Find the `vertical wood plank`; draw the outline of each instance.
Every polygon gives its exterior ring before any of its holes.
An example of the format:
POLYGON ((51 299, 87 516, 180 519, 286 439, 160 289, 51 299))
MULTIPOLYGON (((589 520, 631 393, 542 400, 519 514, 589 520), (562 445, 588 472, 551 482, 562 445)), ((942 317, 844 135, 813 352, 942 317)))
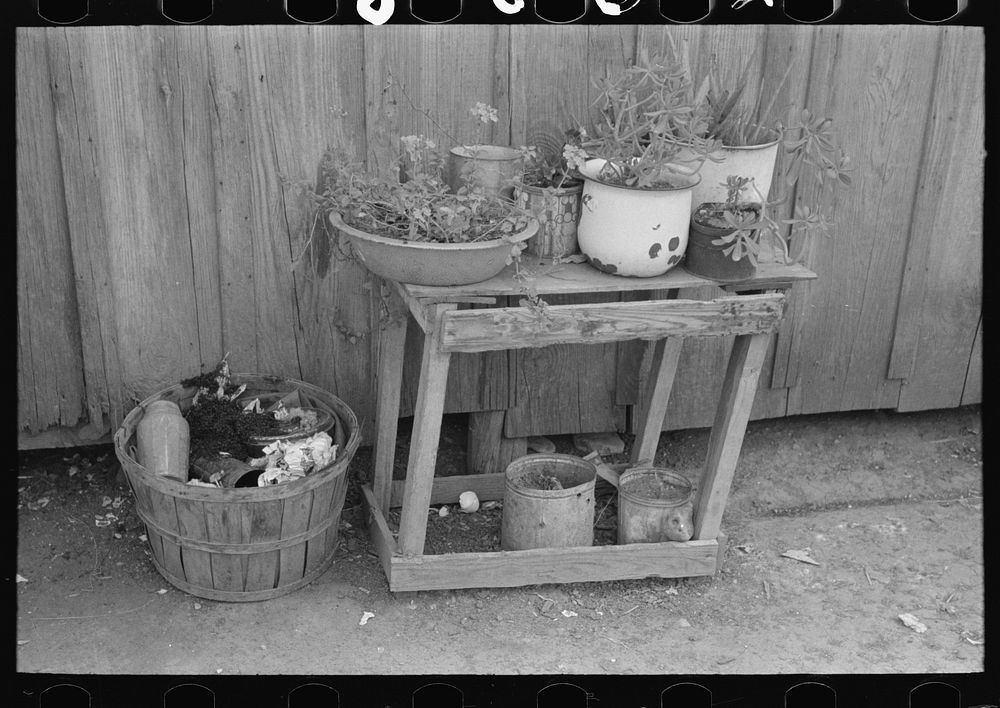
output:
POLYGON ((59 143, 46 44, 54 38, 50 32, 34 28, 17 28, 15 58, 17 64, 15 117, 16 131, 17 227, 17 350, 18 429, 36 433, 51 425, 74 426, 84 414, 83 402, 86 396, 78 310, 73 273, 71 245, 59 151, 59 143))
POLYGON ((222 343, 224 349, 231 353, 230 364, 237 370, 262 371, 257 343, 258 337, 255 273, 255 244, 260 237, 254 233, 253 210, 250 166, 245 54, 244 46, 246 42, 242 28, 220 27, 211 33, 208 45, 209 61, 209 84, 212 104, 211 121, 211 135, 215 176, 215 196, 218 237, 222 343))
MULTIPOLYGON (((250 235, 253 260, 252 278, 255 297, 255 331, 258 370, 276 375, 301 377, 298 354, 300 347, 291 260, 290 229, 279 172, 276 121, 284 125, 287 119, 273 115, 271 107, 284 102, 272 94, 272 82, 284 83, 284 75, 271 76, 271 67, 267 60, 275 27, 247 26, 236 40, 241 49, 233 49, 234 62, 230 63, 242 85, 244 108, 242 115, 246 131, 246 142, 227 157, 238 161, 249 177, 249 223, 246 235, 250 235)), ((279 133, 287 134, 287 128, 279 133)))
POLYGON ((207 27, 169 28, 175 38, 176 55, 172 58, 177 66, 176 85, 172 87, 174 101, 180 103, 182 109, 180 138, 183 155, 184 186, 187 206, 188 232, 193 270, 193 284, 201 370, 210 370, 226 353, 223 347, 221 291, 214 155, 212 144, 211 116, 213 107, 209 77, 210 73, 208 48, 210 33, 207 27))
MULTIPOLYGON (((101 188, 105 167, 101 162, 101 152, 105 147, 100 132, 103 122, 95 117, 98 112, 97 96, 82 67, 92 63, 84 56, 83 35, 70 29, 58 29, 47 35, 47 48, 65 195, 82 345, 83 372, 86 389, 86 407, 91 424, 103 432, 123 419, 125 403, 123 398, 113 286, 115 281, 106 235, 109 231, 107 199, 101 188), (110 421, 105 423, 104 414, 110 415, 110 421)), ((103 37, 103 28, 86 35, 93 44, 103 37)))
POLYGON ((436 305, 428 315, 430 327, 425 339, 406 477, 399 531, 399 549, 405 555, 422 555, 426 533, 427 515, 433 483, 450 357, 450 353, 440 349, 439 335, 437 331, 440 316, 446 311, 455 309, 455 305, 436 305))
MULTIPOLYGON (((789 392, 789 414, 895 407, 899 399, 900 381, 887 379, 894 323, 919 172, 913 168, 923 143, 932 82, 941 34, 937 27, 853 27, 849 29, 826 26, 817 28, 808 103, 815 114, 832 116, 841 142, 855 165, 852 188, 830 197, 835 225, 829 238, 812 238, 805 247, 805 263, 821 277, 811 284, 807 315, 802 322, 800 384, 789 392)), ((799 195, 814 193, 817 185, 810 181, 799 186, 799 195)))
POLYGON ((660 433, 664 426, 664 419, 679 360, 683 339, 675 336, 656 341, 653 345, 650 382, 642 396, 640 407, 642 411, 641 421, 631 453, 631 463, 636 464, 653 464, 660 433))
POLYGON ((466 469, 468 474, 485 474, 502 473, 513 460, 527 454, 527 439, 523 437, 508 438, 504 436, 504 426, 506 410, 470 412, 468 426, 467 459, 466 469))
POLYGON ((403 366, 403 358, 409 315, 394 292, 393 301, 396 305, 379 340, 375 435, 373 456, 372 483, 374 496, 381 512, 386 513, 389 509, 398 423, 403 366))
POLYGON ((693 538, 698 541, 717 537, 737 464, 759 377, 771 334, 738 335, 734 341, 709 441, 704 473, 701 481, 695 513, 693 538))
MULTIPOLYGON (((807 106, 812 56, 816 35, 815 27, 805 26, 771 25, 766 29, 764 62, 762 69, 762 91, 769 101, 790 64, 791 69, 785 84, 775 98, 775 109, 807 106)), ((773 365, 769 373, 767 367, 762 377, 774 389, 790 388, 798 383, 801 358, 802 321, 807 317, 811 282, 798 284, 787 292, 785 315, 773 339, 774 345, 773 365)), ((803 237, 795 236, 790 239, 790 250, 793 258, 797 258, 803 248, 803 237)), ((794 210, 794 199, 789 199, 788 203, 778 208, 780 218, 789 218, 794 210)), ((780 175, 786 165, 783 152, 779 151, 774 174, 780 175)), ((787 403, 787 393, 781 399, 782 407, 779 411, 777 406, 769 411, 773 415, 784 415, 784 407, 787 403)), ((790 117, 783 111, 785 122, 790 117)), ((784 233, 789 234, 786 226, 784 233)))
POLYGON ((897 408, 902 411, 956 406, 962 402, 970 357, 980 324, 982 301, 982 229, 984 149, 984 36, 980 28, 947 27, 941 30, 941 52, 937 67, 913 213, 888 373, 888 377, 904 379, 897 408))

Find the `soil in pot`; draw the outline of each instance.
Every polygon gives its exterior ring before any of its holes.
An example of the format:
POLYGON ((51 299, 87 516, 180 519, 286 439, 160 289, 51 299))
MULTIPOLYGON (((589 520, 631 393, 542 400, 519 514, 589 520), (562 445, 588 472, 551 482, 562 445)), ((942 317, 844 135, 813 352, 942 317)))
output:
POLYGON ((190 428, 191 450, 191 458, 212 458, 223 452, 240 458, 246 454, 246 447, 252 438, 282 434, 279 422, 270 414, 246 413, 237 402, 223 399, 206 398, 190 408, 186 415, 190 428))
POLYGON ((501 536, 501 548, 508 551, 550 547, 592 546, 594 536, 594 492, 596 480, 596 469, 590 462, 574 456, 551 453, 526 455, 511 462, 506 471, 501 536))
POLYGON ((514 481, 515 485, 522 488, 545 490, 557 490, 565 488, 558 478, 553 475, 547 474, 542 471, 535 469, 524 474, 514 481))
POLYGON ((649 475, 633 479, 628 486, 628 492, 642 498, 669 501, 682 501, 690 495, 690 485, 686 486, 672 483, 670 481, 649 475))

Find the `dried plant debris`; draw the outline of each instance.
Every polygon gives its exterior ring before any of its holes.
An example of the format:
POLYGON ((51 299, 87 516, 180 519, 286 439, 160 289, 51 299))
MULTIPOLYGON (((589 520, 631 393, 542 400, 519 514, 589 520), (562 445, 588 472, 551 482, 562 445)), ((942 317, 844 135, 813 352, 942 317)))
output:
POLYGON ((799 550, 791 549, 781 554, 781 556, 796 560, 805 563, 818 566, 820 564, 808 555, 809 549, 799 550))
POLYGON ((530 470, 519 477, 516 481, 517 487, 550 491, 555 490, 560 490, 564 488, 562 484, 558 478, 552 475, 546 474, 538 470, 530 470))

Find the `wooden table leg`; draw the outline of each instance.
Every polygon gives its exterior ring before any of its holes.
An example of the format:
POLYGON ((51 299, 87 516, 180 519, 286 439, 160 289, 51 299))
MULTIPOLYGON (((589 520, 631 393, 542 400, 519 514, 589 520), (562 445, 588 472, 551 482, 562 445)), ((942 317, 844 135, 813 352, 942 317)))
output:
POLYGON ((401 389, 405 342, 409 314, 404 308, 392 314, 388 323, 381 335, 378 355, 377 386, 373 478, 373 490, 374 496, 383 514, 389 511, 391 493, 401 389))
POLYGON ((719 532, 722 517, 737 463, 771 333, 740 335, 735 338, 709 440, 704 476, 695 511, 694 540, 715 539, 719 532))
POLYGON ((683 339, 679 337, 669 337, 655 341, 649 377, 643 394, 642 403, 643 418, 631 452, 631 463, 653 464, 655 454, 679 360, 683 339))
POLYGON ((422 555, 426 533, 427 517, 432 491, 451 352, 441 351, 439 325, 442 312, 458 307, 452 303, 429 307, 418 389, 403 498, 398 541, 402 555, 422 555))

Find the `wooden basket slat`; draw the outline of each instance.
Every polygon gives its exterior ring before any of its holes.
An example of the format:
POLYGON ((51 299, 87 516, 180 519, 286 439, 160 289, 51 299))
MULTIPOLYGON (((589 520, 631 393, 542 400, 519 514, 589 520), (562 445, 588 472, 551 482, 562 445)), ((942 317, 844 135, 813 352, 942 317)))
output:
MULTIPOLYGON (((156 523, 156 526, 173 532, 177 532, 177 520, 175 502, 173 498, 154 490, 150 490, 150 520, 156 523)), ((179 546, 174 542, 157 531, 156 535, 162 546, 162 562, 165 568, 171 573, 183 577, 183 567, 179 546)))
POLYGON ((185 547, 181 550, 184 570, 184 578, 193 584, 205 587, 213 587, 213 573, 211 563, 212 554, 205 551, 185 547))
MULTIPOLYGON (((242 507, 246 505, 234 505, 222 503, 202 502, 205 508, 208 534, 208 540, 213 543, 246 544, 249 540, 249 528, 244 529, 242 507)), ((214 553, 211 560, 214 585, 216 589, 235 591, 244 591, 244 580, 247 567, 245 555, 214 553)))
POLYGON ((169 573, 176 577, 185 577, 181 551, 181 547, 177 544, 166 538, 161 537, 161 541, 163 549, 163 564, 169 573))
MULTIPOLYGON (((282 509, 283 504, 280 500, 245 504, 243 508, 244 522, 249 530, 249 543, 254 544, 280 537, 282 509)), ((245 591, 255 591, 268 589, 276 587, 278 576, 279 550, 256 553, 248 557, 247 573, 245 591)))
POLYGON ((189 539, 208 541, 209 539, 205 510, 203 504, 197 500, 183 499, 175 499, 175 505, 179 526, 177 532, 179 536, 189 539))
MULTIPOLYGON (((329 521, 333 511, 332 505, 334 494, 340 492, 339 483, 315 489, 309 525, 310 529, 315 529, 321 526, 329 525, 329 521)), ((318 566, 324 558, 328 549, 326 542, 327 534, 321 534, 307 541, 306 552, 305 574, 309 572, 318 566)), ((346 476, 341 481, 346 482, 346 476)), ((339 508, 336 514, 339 518, 339 508)))
POLYGON ((308 529, 315 529, 321 526, 325 526, 332 513, 331 502, 335 493, 340 491, 339 486, 339 482, 313 490, 313 500, 307 525, 308 529))
POLYGON ((252 555, 247 558, 247 571, 245 587, 246 591, 256 591, 276 588, 278 581, 279 550, 252 555))
POLYGON ((283 507, 283 503, 278 500, 273 501, 254 503, 245 505, 244 512, 249 529, 249 543, 255 543, 280 538, 283 507))
POLYGON ((165 494, 155 489, 149 489, 149 500, 150 518, 155 522, 157 526, 167 531, 175 533, 179 532, 175 501, 174 497, 165 494))
MULTIPOLYGON (((176 499, 175 502, 179 525, 179 535, 191 539, 208 541, 208 534, 205 510, 203 505, 200 501, 189 499, 176 499)), ((188 546, 183 549, 182 558, 184 569, 184 578, 191 583, 208 587, 212 587, 211 553, 188 546)))
POLYGON ((219 554, 211 554, 211 569, 214 589, 236 593, 244 591, 245 564, 247 558, 243 555, 238 556, 219 554))
POLYGON ((246 383, 248 395, 281 395, 299 388, 304 405, 326 409, 335 415, 335 428, 330 430, 339 446, 335 463, 296 482, 251 489, 213 489, 187 485, 179 481, 149 474, 134 458, 135 429, 146 406, 154 400, 174 400, 184 412, 189 409, 196 389, 174 386, 150 397, 129 413, 114 437, 116 452, 129 479, 140 515, 144 519, 156 569, 172 584, 191 594, 224 601, 253 601, 273 598, 302 587, 327 569, 333 561, 340 515, 346 494, 348 466, 361 441, 357 417, 342 400, 306 382, 249 374, 234 374, 233 383, 246 383))
MULTIPOLYGON (((333 555, 336 551, 339 529, 339 520, 341 516, 346 497, 346 489, 345 492, 335 495, 332 513, 333 520, 329 525, 325 537, 324 549, 327 554, 333 555)), ((347 483, 346 476, 342 484, 346 487, 347 483)), ((309 565, 307 560, 307 566, 309 565)))
MULTIPOLYGON (((283 510, 280 537, 285 538, 291 535, 297 535, 307 528, 314 490, 294 498, 286 499, 283 510)), ((279 582, 283 584, 298 579, 304 575, 305 563, 305 543, 281 549, 279 560, 279 582)))
POLYGON ((153 555, 153 557, 161 566, 165 566, 162 538, 152 529, 147 524, 146 529, 147 543, 153 555))

